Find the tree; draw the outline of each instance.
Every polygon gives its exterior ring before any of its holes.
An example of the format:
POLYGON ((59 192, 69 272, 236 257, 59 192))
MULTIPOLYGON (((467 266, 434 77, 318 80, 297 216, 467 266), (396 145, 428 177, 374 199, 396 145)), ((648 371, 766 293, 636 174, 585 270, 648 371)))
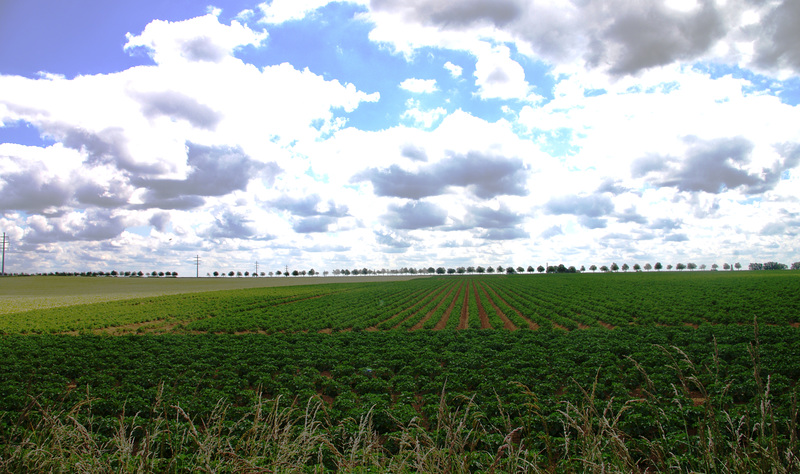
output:
POLYGON ((623 272, 628 272, 626 271, 630 268, 627 263, 624 263, 621 268, 622 268, 623 272))
POLYGON ((646 271, 650 271, 652 269, 652 265, 648 263, 647 262, 644 266, 644 268, 646 271))
POLYGON ((711 265, 711 267, 713 271, 717 271, 719 266, 715 263, 711 265))
POLYGON ((509 274, 513 274, 515 273, 515 269, 511 266, 510 266, 506 268, 506 273, 509 274))
POLYGON ((687 268, 692 271, 697 268, 697 265, 695 263, 689 262, 686 268, 687 268))
POLYGON ((476 267, 476 272, 480 274, 482 274, 487 270, 483 267, 481 266, 477 266, 479 267, 476 267))
POLYGON ((619 266, 614 262, 612 262, 610 269, 615 272, 619 270, 619 266))
POLYGON ((467 268, 467 272, 470 273, 475 273, 475 267, 471 266, 468 266, 467 268))
POLYGON ((791 264, 791 270, 800 270, 800 262, 795 262, 791 264))
POLYGON ((496 269, 497 273, 501 273, 505 271, 503 267, 502 266, 498 266, 496 269))
POLYGON ((668 264, 666 268, 669 270, 670 270, 674 267, 670 264, 668 264))
POLYGON ((300 275, 300 272, 297 270, 293 270, 291 274, 296 277, 300 275))
POLYGON ((527 272, 531 273, 535 271, 535 270, 532 266, 528 266, 527 268, 527 272))
POLYGON ((234 271, 231 271, 227 274, 231 277, 233 277, 235 275, 234 271))
POLYGON ((662 264, 660 262, 656 262, 654 266, 654 269, 658 271, 660 271, 662 268, 662 264))
POLYGON ((522 267, 520 266, 516 268, 516 272, 518 273, 522 273, 526 270, 522 267))
POLYGON ((317 274, 315 270, 313 268, 309 270, 308 273, 309 276, 313 276, 317 274))
POLYGON ((706 265, 704 264, 702 264, 698 267, 702 270, 705 270, 706 269, 706 265))
POLYGON ((244 273, 244 277, 245 275, 246 277, 250 275, 249 271, 245 271, 244 273))
POLYGON ((677 270, 681 271, 685 269, 686 267, 687 266, 682 263, 677 263, 675 267, 677 270))
POLYGON ((546 270, 545 269, 544 266, 540 265, 537 268, 537 272, 542 273, 546 270))
POLYGON ((634 271, 639 272, 641 269, 640 265, 637 263, 636 265, 635 263, 633 267, 634 271))
POLYGON ((241 271, 237 271, 236 274, 237 277, 241 277, 242 276, 242 272, 241 271))
POLYGON ((609 270, 610 269, 606 266, 604 265, 600 267, 600 270, 603 272, 608 272, 609 270))
POLYGON ((152 271, 151 275, 152 277, 156 277, 158 275, 157 271, 153 270, 155 271, 152 271))
POLYGON ((582 265, 581 264, 580 271, 581 272, 585 272, 585 267, 582 265))
POLYGON ((731 268, 731 267, 728 263, 724 263, 723 265, 723 269, 726 270, 730 270, 731 268))
POLYGON ((596 271, 598 267, 596 265, 592 264, 589 268, 592 272, 595 272, 596 271))
POLYGON ((487 269, 487 273, 494 273, 495 271, 495 270, 492 266, 488 266, 487 269))
POLYGON ((446 273, 451 275, 455 273, 456 271, 456 270, 452 268, 448 268, 446 273))
POLYGON ((738 262, 734 264, 734 267, 737 269, 735 270, 740 270, 742 266, 740 266, 742 265, 738 262))
POLYGON ((458 274, 464 274, 466 272, 466 268, 462 266, 461 266, 456 269, 456 270, 458 274))
POLYGON ((214 277, 218 277, 219 276, 219 272, 218 271, 214 271, 213 274, 214 277))
POLYGON ((446 269, 443 267, 439 267, 436 269, 436 273, 442 275, 446 273, 446 269))

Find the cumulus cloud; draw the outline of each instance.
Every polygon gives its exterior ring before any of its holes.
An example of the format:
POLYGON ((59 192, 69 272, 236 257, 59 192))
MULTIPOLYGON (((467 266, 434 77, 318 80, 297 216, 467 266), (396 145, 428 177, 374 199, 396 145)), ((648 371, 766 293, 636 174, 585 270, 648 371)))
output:
POLYGON ((141 187, 147 188, 143 197, 144 203, 138 207, 180 208, 185 209, 187 205, 202 204, 201 196, 221 196, 236 190, 243 190, 253 177, 263 172, 270 181, 281 169, 274 163, 267 164, 254 161, 239 148, 217 146, 211 147, 190 143, 187 146, 187 163, 191 169, 185 179, 143 178, 136 178, 131 181, 141 187))
POLYGON ((430 93, 434 92, 438 90, 435 79, 424 79, 410 78, 405 80, 400 84, 400 88, 410 92, 417 93, 430 93))
POLYGON ((256 32, 234 20, 229 26, 220 23, 216 15, 212 14, 177 22, 155 20, 147 25, 140 35, 128 34, 125 50, 132 51, 142 47, 159 65, 186 61, 217 63, 232 55, 236 48, 247 45, 258 45, 267 38, 267 31, 256 32))
POLYGON ((428 202, 412 201, 403 205, 391 204, 389 207, 389 212, 382 217, 387 226, 393 229, 400 229, 407 230, 438 227, 445 224, 447 217, 447 212, 440 207, 428 202))
MULTIPOLYGON (((219 216, 215 218, 215 222, 205 232, 206 237, 214 239, 247 239, 256 237, 256 231, 249 219, 230 210, 226 210, 219 216)), ((264 238, 267 239, 271 238, 271 235, 264 238)))
POLYGON ((583 225, 589 228, 598 228, 605 227, 606 223, 604 217, 611 215, 614 211, 614 204, 608 196, 601 194, 593 194, 584 196, 574 195, 569 195, 551 198, 544 206, 545 211, 550 214, 560 215, 567 214, 571 214, 580 217, 579 222, 583 225))
POLYGON ((650 182, 659 186, 674 187, 681 191, 696 192, 704 192, 716 194, 733 189, 740 189, 747 194, 759 194, 774 188, 785 170, 797 166, 800 156, 797 145, 785 144, 775 146, 783 159, 775 163, 771 168, 749 169, 754 146, 750 139, 739 137, 705 140, 694 137, 683 138, 686 145, 685 157, 681 158, 670 156, 665 157, 653 156, 643 157, 633 162, 631 172, 634 177, 647 177, 650 182))
POLYGON ((323 215, 306 217, 299 220, 293 224, 293 230, 298 233, 309 233, 326 232, 329 230, 329 226, 338 220, 334 217, 323 215))
POLYGON ((389 251, 394 251, 403 252, 407 250, 412 244, 397 237, 388 232, 374 231, 375 238, 377 243, 385 247, 388 247, 389 251))
POLYGON ((539 236, 544 239, 548 239, 554 237, 558 235, 563 235, 564 233, 562 227, 557 225, 554 225, 544 230, 539 236))
POLYGON ((461 76, 463 72, 463 68, 460 66, 456 65, 449 61, 447 61, 444 65, 443 67, 449 72, 452 77, 456 78, 461 76))
POLYGON ((308 217, 320 216, 335 217, 344 217, 348 215, 348 207, 338 205, 332 200, 328 200, 327 204, 322 204, 322 198, 317 194, 310 194, 300 197, 293 197, 289 195, 284 195, 275 200, 269 201, 266 204, 277 209, 288 211, 297 216, 308 217))
POLYGON ((471 152, 464 155, 453 155, 438 162, 421 168, 416 172, 407 171, 395 164, 386 169, 369 169, 355 176, 354 181, 370 180, 377 195, 415 199, 443 194, 451 187, 463 187, 479 198, 487 199, 501 195, 527 195, 525 186, 527 178, 526 167, 521 159, 490 155, 477 152, 471 152))
POLYGON ((143 114, 150 119, 159 116, 165 116, 175 119, 184 119, 196 127, 210 130, 214 129, 221 119, 221 115, 206 105, 199 103, 196 99, 174 91, 135 92, 134 97, 141 102, 143 114))
POLYGON ((124 217, 108 210, 88 210, 84 212, 73 212, 57 217, 48 217, 37 215, 29 217, 27 221, 27 229, 23 240, 28 244, 35 244, 77 241, 93 241, 110 239, 119 235, 124 231, 126 224, 124 217))
POLYGON ((408 143, 403 145, 401 151, 401 155, 414 161, 420 161, 424 162, 428 160, 427 154, 424 148, 413 144, 408 143))

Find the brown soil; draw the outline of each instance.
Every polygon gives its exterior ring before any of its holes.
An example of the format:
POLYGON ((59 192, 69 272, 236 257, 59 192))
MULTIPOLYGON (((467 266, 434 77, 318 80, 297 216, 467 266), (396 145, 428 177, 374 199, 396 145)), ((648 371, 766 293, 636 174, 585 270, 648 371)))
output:
MULTIPOLYGON (((535 330, 539 329, 539 325, 525 316, 518 310, 512 306, 495 292, 493 288, 486 286, 485 285, 484 289, 488 288, 497 300, 503 303, 514 310, 519 316, 521 318, 526 321, 530 329, 535 330)), ((503 313, 497 308, 498 314, 499 315, 503 313)), ((491 302, 491 296, 490 299, 491 302)))
POLYGON ((691 323, 688 322, 684 323, 684 326, 693 327, 691 328, 698 329, 699 327, 699 325, 695 323, 691 323))
POLYGON ((498 316, 504 323, 504 328, 508 330, 516 330, 517 328, 515 324, 505 315, 495 303, 489 295, 485 286, 481 285, 481 289, 492 307, 498 316))
POLYGON ((463 285, 463 283, 458 286, 457 292, 452 300, 449 306, 441 318, 434 327, 434 330, 441 330, 445 328, 450 316, 453 309, 457 301, 457 300, 461 293, 463 285))
POLYGON ((473 281, 472 285, 474 297, 476 301, 478 309, 482 329, 492 329, 488 316, 484 308, 478 292, 476 283, 473 281))
POLYGON ((601 320, 597 320, 598 324, 608 329, 613 329, 616 327, 614 326, 601 320))
POLYGON ((320 329, 319 333, 324 334, 330 334, 333 332, 332 328, 326 328, 321 330, 320 329))
POLYGON ((561 325, 554 322, 552 322, 553 327, 564 331, 569 332, 569 329, 561 325))
POLYGON ((468 306, 469 298, 469 283, 467 283, 464 293, 464 297, 458 326, 456 328, 460 330, 467 329, 469 325, 469 310, 468 306))
POLYGON ((796 328, 800 327, 800 322, 794 322, 789 324, 791 325, 789 326, 796 328))
POLYGON ((588 329, 591 327, 587 325, 582 323, 577 323, 579 329, 588 329))
MULTIPOLYGON (((415 298, 414 303, 407 307, 402 309, 402 310, 383 321, 382 321, 377 324, 364 330, 371 332, 377 331, 379 330, 378 325, 385 321, 390 320, 403 312, 415 306, 420 300, 419 298, 415 298)), ((432 294, 438 290, 434 289, 421 298, 424 300, 428 298, 432 294)), ((415 313, 409 316, 409 318, 413 316, 419 312, 415 312, 415 313)), ((407 318, 397 324, 402 324, 407 318)))
MULTIPOLYGON (((454 289, 452 287, 448 292, 433 309, 432 309, 419 321, 410 328, 410 331, 420 330, 428 320, 439 307, 444 304, 447 299, 454 289)), ((443 287, 435 297, 438 298, 441 293, 445 291, 443 287)), ((419 313, 418 312, 410 316, 411 317, 419 313)))

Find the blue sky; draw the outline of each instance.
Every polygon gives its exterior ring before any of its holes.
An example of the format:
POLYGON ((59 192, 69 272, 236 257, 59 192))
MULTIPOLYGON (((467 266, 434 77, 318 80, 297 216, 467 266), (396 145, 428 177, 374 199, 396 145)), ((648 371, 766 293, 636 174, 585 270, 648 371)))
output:
POLYGON ((49 2, 36 1, 0 4, 0 227, 11 238, 7 268, 19 272, 178 269, 189 275, 194 255, 201 255, 206 272, 249 269, 256 261, 275 267, 328 269, 487 265, 524 266, 557 262, 575 266, 693 262, 700 264, 799 260, 800 74, 799 6, 790 0, 755 5, 745 0, 578 1, 562 3, 484 0, 464 2, 371 0, 233 1, 203 5, 187 1, 102 2, 98 1, 49 2))

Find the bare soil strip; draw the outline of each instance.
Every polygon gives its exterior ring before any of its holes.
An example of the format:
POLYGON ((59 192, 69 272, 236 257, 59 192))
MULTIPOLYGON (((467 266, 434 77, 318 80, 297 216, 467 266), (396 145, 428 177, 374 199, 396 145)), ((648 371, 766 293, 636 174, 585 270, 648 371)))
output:
POLYGON ((613 329, 616 327, 612 325, 601 320, 597 320, 598 324, 608 329, 613 329))
POLYGON ((472 284, 473 292, 477 305, 482 329, 492 329, 488 316, 484 308, 478 293, 477 285, 473 280, 472 284))
MULTIPOLYGON (((516 330, 517 326, 511 322, 509 318, 505 315, 495 303, 490 296, 487 291, 485 286, 481 285, 481 289, 492 307, 503 322, 504 324, 504 328, 508 330, 516 330)), ((480 299, 478 299, 479 303, 479 309, 480 307, 480 299)), ((538 329, 538 325, 536 325, 536 329, 538 329)))
POLYGON ((441 319, 437 323, 433 329, 434 330, 441 330, 445 328, 452 311, 462 290, 463 284, 464 283, 460 283, 456 294, 451 301, 449 306, 443 315, 441 319))
MULTIPOLYGON (((396 329, 404 323, 417 315, 424 309, 427 304, 423 304, 418 311, 416 311, 392 327, 392 329, 396 329)), ((437 308, 442 305, 445 300, 447 296, 445 296, 436 306, 436 307, 422 318, 423 322, 429 318, 431 313, 437 308)), ((441 298, 441 294, 445 291, 446 287, 441 287, 430 292, 432 293, 436 292, 438 293, 432 298, 435 299, 441 298)), ((414 330, 417 326, 421 325, 421 322, 417 322, 410 330, 414 330)))
MULTIPOLYGON (((414 331, 421 329, 423 326, 430 318, 448 299, 454 290, 455 286, 449 288, 450 289, 444 297, 442 297, 438 304, 425 315, 422 319, 412 326, 409 330, 414 331)), ((442 288, 439 292, 440 295, 443 292, 445 288, 442 288)), ((438 294, 435 298, 439 298, 438 294)))
POLYGON ((469 310, 468 306, 469 298, 469 282, 466 285, 459 323, 457 327, 458 330, 468 329, 469 310))
MULTIPOLYGON (((484 286, 484 288, 488 288, 497 299, 505 304, 509 307, 513 309, 522 319, 526 321, 530 329, 534 330, 539 329, 539 325, 522 314, 522 312, 515 308, 496 293, 494 289, 489 286, 484 286)), ((498 314, 502 314, 502 313, 498 308, 498 314)), ((495 304, 492 302, 493 306, 495 304)))

